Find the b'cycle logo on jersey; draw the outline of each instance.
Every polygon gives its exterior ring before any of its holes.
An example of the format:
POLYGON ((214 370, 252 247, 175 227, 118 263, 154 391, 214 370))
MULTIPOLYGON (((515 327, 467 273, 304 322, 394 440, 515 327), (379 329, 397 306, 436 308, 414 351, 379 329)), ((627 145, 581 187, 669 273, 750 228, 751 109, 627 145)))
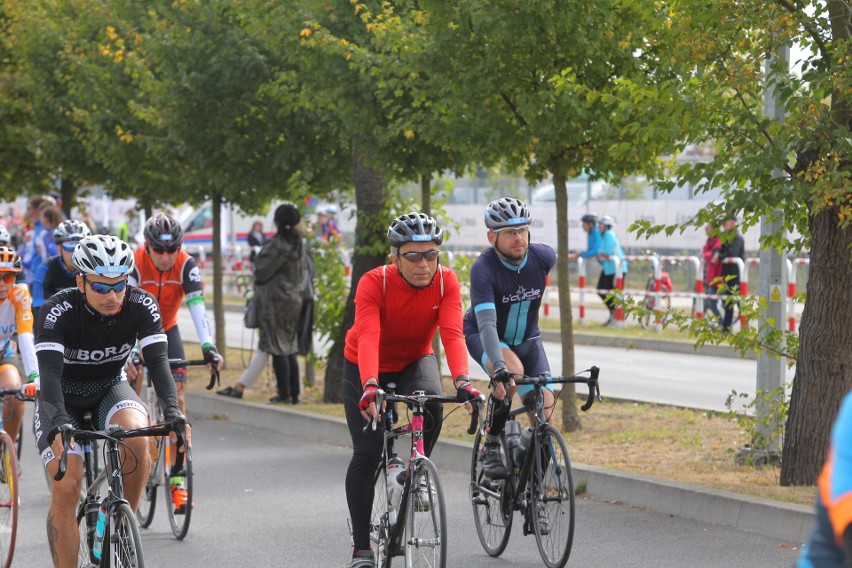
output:
POLYGON ((72 309, 74 307, 67 301, 62 301, 64 302, 52 306, 48 312, 43 324, 44 328, 48 329, 52 329, 61 315, 67 311, 72 309))
POLYGON ((512 303, 524 301, 531 301, 540 298, 542 295, 542 289, 534 289, 528 290, 521 286, 520 285, 516 292, 502 296, 502 303, 512 303))

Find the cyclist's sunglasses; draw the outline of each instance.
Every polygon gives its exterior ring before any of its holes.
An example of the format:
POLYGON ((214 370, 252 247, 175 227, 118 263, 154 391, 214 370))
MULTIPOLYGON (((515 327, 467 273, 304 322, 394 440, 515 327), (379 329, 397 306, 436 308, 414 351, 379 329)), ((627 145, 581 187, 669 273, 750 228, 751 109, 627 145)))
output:
POLYGON ((152 251, 158 254, 173 254, 180 250, 181 245, 173 245, 169 247, 163 247, 159 246, 149 245, 152 251))
POLYGON ((62 249, 68 252, 74 252, 79 241, 69 241, 62 243, 62 249))
POLYGON ((435 250, 430 250, 423 252, 411 252, 399 253, 399 256, 403 257, 408 261, 412 263, 417 263, 421 262, 424 258, 428 261, 433 261, 437 259, 441 251, 435 250))
POLYGON ((86 281, 95 292, 99 294, 107 294, 110 292, 114 292, 119 293, 124 290, 127 284, 127 279, 124 279, 114 284, 109 284, 98 282, 94 282, 86 280, 86 281))
POLYGON ((17 279, 17 274, 13 273, 9 273, 5 274, 0 274, 0 280, 7 284, 14 284, 17 279))

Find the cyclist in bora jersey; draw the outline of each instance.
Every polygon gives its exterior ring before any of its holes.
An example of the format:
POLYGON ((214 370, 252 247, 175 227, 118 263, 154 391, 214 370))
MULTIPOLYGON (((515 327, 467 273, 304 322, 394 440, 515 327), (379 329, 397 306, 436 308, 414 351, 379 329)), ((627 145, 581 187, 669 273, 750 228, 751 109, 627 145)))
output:
MULTIPOLYGON (((459 281, 453 271, 439 264, 438 257, 444 233, 432 218, 422 213, 411 213, 394 219, 388 230, 387 239, 391 249, 391 264, 376 268, 363 275, 357 284, 355 321, 345 338, 343 386, 345 413, 353 445, 353 456, 346 475, 346 492, 352 525, 354 551, 348 568, 373 567, 374 555, 369 538, 370 515, 374 496, 374 476, 383 451, 383 432, 381 428, 363 430, 365 420, 376 420, 379 414, 375 401, 376 391, 391 382, 397 383, 396 392, 408 395, 420 389, 428 394, 440 394, 442 390, 439 368, 430 342, 439 327, 448 363, 459 398, 473 400, 481 394, 469 383, 467 358, 462 331, 462 307, 459 281)), ((424 442, 426 454, 430 453, 440 434, 443 412, 442 404, 429 404, 426 409, 424 442)))
MULTIPOLYGON (((122 369, 134 345, 139 342, 167 421, 184 421, 169 368, 166 339, 157 302, 150 293, 128 285, 128 276, 134 265, 133 252, 127 244, 113 236, 93 235, 81 239, 72 257, 77 270, 76 287, 59 292, 46 301, 39 313, 35 345, 41 377, 41 389, 36 401, 36 436, 38 448, 51 479, 57 472, 60 458, 64 450, 60 431, 69 425, 80 428, 84 412, 92 411, 95 429, 105 429, 109 424, 131 429, 148 426, 146 407, 128 383, 122 369)), ((54 566, 70 568, 76 566, 79 537, 76 519, 76 508, 81 490, 83 473, 81 447, 71 446, 65 478, 52 484, 51 501, 47 521, 47 533, 54 566)), ((132 508, 136 510, 150 467, 147 438, 134 438, 123 441, 128 454, 134 457, 125 461, 125 494, 132 508)), ((191 438, 187 424, 187 444, 191 438)))
MULTIPOLYGON (((206 313, 201 272, 193 257, 181 249, 183 238, 183 231, 180 225, 173 217, 161 212, 148 219, 144 228, 145 245, 135 252, 135 269, 130 273, 129 283, 153 294, 158 301, 168 341, 168 356, 173 359, 186 359, 177 319, 181 301, 185 296, 208 368, 212 373, 214 364, 220 371, 224 361, 212 341, 210 326, 206 313)), ((186 413, 185 396, 187 372, 185 367, 173 369, 172 373, 177 389, 179 405, 182 412, 186 413)), ((141 392, 141 370, 130 363, 126 370, 129 381, 134 382, 137 393, 141 392)))
MULTIPOLYGON (((517 392, 523 397, 534 388, 527 384, 519 390, 511 377, 523 374, 532 376, 550 372, 538 325, 538 316, 548 274, 556 261, 555 251, 547 245, 530 242, 531 215, 525 203, 517 199, 506 197, 490 202, 485 211, 487 238, 491 246, 476 259, 470 270, 471 306, 464 316, 464 331, 468 349, 473 359, 481 364, 492 378, 492 392, 487 402, 486 439, 481 457, 484 473, 491 478, 504 478, 508 473, 500 454, 499 440, 510 411, 512 397, 517 392)), ((554 399, 551 389, 545 389, 545 407, 553 409, 554 399)))
MULTIPOLYGON (((39 373, 34 346, 33 323, 30 295, 25 282, 16 283, 22 269, 21 259, 15 250, 6 246, 0 246, 0 387, 20 389, 25 384, 24 392, 29 395, 34 395, 39 379, 39 373), (15 348, 12 342, 15 333, 23 367, 15 355, 15 348), (26 381, 21 380, 26 376, 26 381)), ((4 427, 14 442, 19 434, 24 412, 23 402, 12 397, 6 397, 3 413, 4 427)))
POLYGON ((59 254, 50 258, 36 270, 33 283, 33 296, 34 312, 37 316, 38 310, 45 300, 60 290, 77 285, 75 279, 77 271, 73 263, 72 256, 78 242, 92 233, 89 227, 79 220, 66 220, 59 224, 53 232, 53 239, 59 250, 59 254))

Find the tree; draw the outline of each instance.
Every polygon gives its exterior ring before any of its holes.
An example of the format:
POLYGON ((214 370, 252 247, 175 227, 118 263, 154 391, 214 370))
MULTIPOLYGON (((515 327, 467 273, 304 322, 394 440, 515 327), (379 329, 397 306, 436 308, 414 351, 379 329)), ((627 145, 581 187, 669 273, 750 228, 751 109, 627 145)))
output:
MULTIPOLYGON (((691 143, 711 143, 716 153, 711 162, 673 167, 667 187, 688 181, 700 188, 723 188, 723 200, 701 212, 689 225, 700 226, 707 221, 718 221, 728 211, 742 212, 744 226, 753 225, 779 207, 784 211, 784 230, 796 230, 802 237, 789 242, 779 233, 761 244, 784 251, 810 248, 811 256, 807 301, 800 325, 798 356, 783 449, 781 485, 813 485, 828 448, 829 434, 840 400, 852 382, 852 332, 848 325, 852 312, 852 202, 849 135, 852 118, 850 47, 849 2, 726 1, 709 4, 693 0, 669 1, 667 17, 653 35, 646 37, 646 50, 663 53, 676 76, 665 82, 652 77, 622 83, 622 91, 611 95, 621 102, 625 117, 645 113, 654 119, 642 125, 628 119, 621 125, 625 147, 662 136, 680 142, 682 148, 691 143), (794 42, 803 48, 797 73, 778 67, 776 89, 781 94, 787 113, 782 125, 763 115, 764 80, 762 70, 766 55, 794 42), (773 179, 772 168, 782 168, 786 177, 773 179)), ((664 229, 645 225, 640 231, 664 229)))

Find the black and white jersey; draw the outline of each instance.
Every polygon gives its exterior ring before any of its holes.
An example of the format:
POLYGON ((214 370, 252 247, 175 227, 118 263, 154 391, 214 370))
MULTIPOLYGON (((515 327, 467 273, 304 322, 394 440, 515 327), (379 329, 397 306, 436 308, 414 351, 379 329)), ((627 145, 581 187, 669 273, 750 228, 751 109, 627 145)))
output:
POLYGON ((97 312, 86 302, 84 294, 75 288, 63 290, 46 300, 38 315, 35 345, 41 376, 41 398, 55 426, 65 418, 64 396, 95 397, 123 378, 122 369, 133 347, 138 340, 158 396, 165 404, 165 408, 177 407, 176 391, 168 364, 167 343, 157 302, 150 293, 128 285, 122 309, 114 316, 104 316, 97 312))

